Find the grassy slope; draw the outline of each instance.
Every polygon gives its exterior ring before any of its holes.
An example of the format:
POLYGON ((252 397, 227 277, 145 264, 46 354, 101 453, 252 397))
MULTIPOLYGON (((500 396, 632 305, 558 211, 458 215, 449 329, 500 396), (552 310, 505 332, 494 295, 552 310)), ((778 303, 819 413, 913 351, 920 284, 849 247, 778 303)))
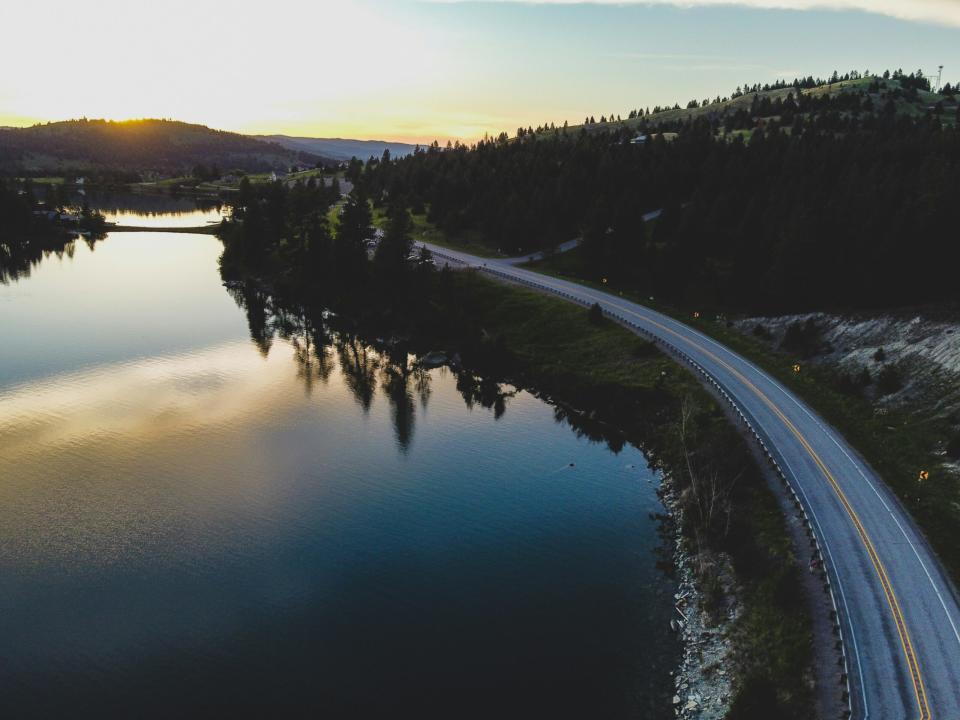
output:
MULTIPOLYGON (((49 176, 45 177, 34 177, 30 178, 31 182, 36 186, 41 185, 61 185, 65 183, 65 178, 61 176, 49 176)), ((15 178, 19 182, 23 182, 26 178, 15 178)))
MULTIPOLYGON (((602 132, 621 127, 637 127, 642 123, 675 121, 715 113, 733 112, 740 108, 749 109, 755 94, 751 93, 728 101, 702 108, 664 111, 652 116, 618 122, 598 123, 586 126, 576 125, 568 127, 568 133, 585 127, 588 133, 602 132)), ((424 215, 414 215, 416 239, 467 252, 483 257, 501 257, 480 234, 474 233, 455 238, 448 237, 440 230, 427 221, 424 215)), ((836 95, 848 92, 864 90, 875 78, 872 76, 855 80, 845 81, 801 91, 811 96, 836 95)), ((926 112, 926 106, 945 100, 949 109, 957 103, 935 93, 921 92, 919 103, 915 104, 902 99, 898 100, 898 113, 920 115, 926 112)), ((791 87, 757 93, 771 99, 784 98, 795 90, 791 87)), ((949 125, 955 123, 955 111, 948 109, 943 118, 944 123, 949 125)), ((748 142, 753 130, 734 130, 729 137, 740 135, 748 142)), ((554 270, 576 270, 564 266, 562 258, 558 258, 554 270)), ((380 228, 386 219, 375 211, 375 223, 380 228)), ((898 82, 891 79, 885 81, 891 90, 898 82)), ((538 138, 553 138, 553 133, 544 132, 538 138)), ((879 94, 873 96, 874 104, 880 103, 879 94)))
MULTIPOLYGON (((503 257, 503 255, 480 241, 479 233, 467 233, 452 239, 428 221, 425 214, 410 214, 413 225, 411 236, 415 241, 435 244, 440 246, 473 254, 482 257, 503 257)), ((373 225, 380 229, 384 229, 387 223, 386 210, 383 208, 373 207, 373 225)))
POLYGON ((63 172, 87 173, 119 169, 134 170, 188 167, 198 162, 218 162, 223 166, 255 167, 261 165, 281 167, 299 161, 297 154, 284 148, 234 133, 214 130, 201 125, 169 120, 149 119, 122 121, 92 120, 83 119, 41 124, 23 128, 0 129, 0 145, 11 148, 17 160, 16 166, 31 171, 57 175, 63 172))
MULTIPOLYGON (((741 109, 749 110, 755 96, 769 97, 772 102, 778 98, 784 99, 795 90, 791 87, 749 94, 723 102, 699 108, 668 110, 653 115, 635 119, 626 119, 619 122, 596 123, 588 125, 570 125, 567 132, 577 131, 585 127, 588 133, 594 133, 617 129, 621 127, 634 128, 644 124, 670 123, 715 114, 721 115, 741 109)), ((803 94, 817 97, 865 90, 875 78, 872 76, 856 80, 844 81, 815 88, 801 90, 803 94)), ((898 101, 898 111, 905 114, 918 115, 924 114, 926 105, 932 105, 939 101, 949 102, 944 96, 933 93, 920 92, 921 106, 902 100, 898 101)), ((943 120, 948 124, 953 124, 955 119, 950 112, 943 120)), ((896 87, 897 82, 891 79, 886 81, 890 88, 896 87)), ((880 102, 879 93, 872 96, 874 103, 880 102)), ((551 133, 544 133, 539 137, 550 137, 551 133)))
MULTIPOLYGON (((323 173, 329 177, 330 173, 317 168, 311 168, 293 173, 286 174, 282 179, 285 182, 294 182, 298 180, 306 181, 313 177, 318 177, 323 173)), ((252 183, 270 182, 271 173, 255 173, 246 175, 252 183)), ((343 177, 341 172, 339 176, 342 181, 343 177)))
MULTIPOLYGON (((458 307, 468 316, 476 318, 502 354, 510 355, 523 378, 530 378, 537 389, 585 411, 595 410, 600 418, 625 431, 627 437, 651 449, 674 471, 684 463, 678 444, 676 427, 683 398, 688 398, 696 409, 696 453, 700 458, 721 457, 732 464, 725 466, 727 476, 736 465, 743 473, 731 494, 734 508, 729 534, 707 543, 713 551, 728 552, 743 592, 743 611, 733 631, 735 659, 741 679, 754 688, 765 683, 775 689, 783 706, 781 717, 806 717, 811 703, 808 684, 811 643, 809 620, 795 573, 797 569, 780 508, 749 455, 744 441, 724 416, 715 401, 686 370, 629 331, 609 321, 591 325, 583 308, 521 288, 501 285, 471 273, 458 273, 458 307)), ((687 528, 693 550, 693 528, 687 528)), ((716 580, 704 577, 708 589, 716 580)))
POLYGON ((327 212, 326 216, 330 229, 336 229, 339 219, 340 212, 345 202, 341 200, 331 206, 327 212))
MULTIPOLYGON (((177 186, 187 189, 194 189, 201 192, 212 193, 224 191, 237 191, 240 181, 230 182, 213 181, 208 182, 187 176, 165 178, 155 181, 135 183, 131 187, 147 191, 152 190, 161 190, 165 191, 177 186)), ((283 178, 284 182, 306 181, 313 177, 318 177, 322 171, 318 169, 310 169, 287 175, 283 178)), ((271 182, 271 173, 250 173, 246 175, 251 183, 264 183, 271 182)), ((339 178, 343 181, 343 173, 339 173, 339 178)))
MULTIPOLYGON (((624 296, 652 307, 696 326, 762 367, 804 399, 833 425, 864 457, 894 491, 916 519, 955 580, 960 580, 960 547, 955 540, 956 527, 960 527, 960 486, 950 473, 938 470, 942 462, 933 449, 950 434, 947 422, 920 407, 906 407, 879 414, 869 401, 843 393, 837 387, 837 374, 829 369, 805 363, 799 376, 791 370, 798 358, 770 349, 757 339, 746 336, 722 323, 705 319, 693 320, 691 309, 681 309, 652 302, 626 289, 606 286, 602 289, 623 292, 624 296), (931 479, 921 484, 917 480, 920 469, 931 470, 931 479)), ((537 262, 533 269, 549 274, 575 279, 595 287, 600 286, 582 277, 576 251, 537 262)))

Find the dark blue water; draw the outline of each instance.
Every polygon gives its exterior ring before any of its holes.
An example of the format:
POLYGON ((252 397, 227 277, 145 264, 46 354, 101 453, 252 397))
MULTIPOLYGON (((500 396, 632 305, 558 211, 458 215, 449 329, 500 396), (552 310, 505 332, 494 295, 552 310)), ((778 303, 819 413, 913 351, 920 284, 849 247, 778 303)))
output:
POLYGON ((484 408, 449 369, 418 371, 412 358, 389 357, 359 339, 332 335, 318 348, 296 330, 253 344, 244 313, 221 285, 216 264, 220 244, 208 235, 118 234, 63 258, 49 257, 30 276, 0 288, 0 712, 6 717, 280 716, 301 717, 655 717, 663 714, 676 650, 668 630, 672 584, 657 568, 656 477, 635 448, 616 454, 557 423, 553 406, 507 386, 495 386, 495 407, 484 408))

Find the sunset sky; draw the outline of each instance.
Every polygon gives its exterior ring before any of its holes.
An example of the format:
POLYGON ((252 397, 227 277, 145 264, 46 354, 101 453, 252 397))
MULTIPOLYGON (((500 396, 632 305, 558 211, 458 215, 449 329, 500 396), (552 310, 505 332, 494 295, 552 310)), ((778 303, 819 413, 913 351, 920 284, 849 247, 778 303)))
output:
POLYGON ((534 2, 425 2, 410 0, 212 2, 208 0, 99 0, 95 3, 72 0, 47 0, 37 3, 3 3, 0 12, 3 41, 0 45, 0 125, 24 125, 83 116, 117 119, 152 117, 173 118, 241 132, 424 141, 453 138, 468 139, 545 122, 579 122, 585 117, 730 93, 737 85, 849 70, 918 69, 933 73, 943 63, 946 82, 960 80, 960 0, 744 0, 732 3, 703 0, 608 3, 534 2))

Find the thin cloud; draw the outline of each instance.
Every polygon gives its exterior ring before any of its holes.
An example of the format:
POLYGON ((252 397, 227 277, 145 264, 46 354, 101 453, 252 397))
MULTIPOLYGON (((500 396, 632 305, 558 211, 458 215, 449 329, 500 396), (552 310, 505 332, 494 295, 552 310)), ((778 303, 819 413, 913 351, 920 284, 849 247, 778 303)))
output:
MULTIPOLYGON (((797 10, 851 10, 879 14, 899 19, 960 27, 960 0, 478 0, 482 2, 518 2, 522 4, 563 5, 587 4, 604 5, 671 5, 685 8, 727 6, 737 6, 762 9, 797 10)), ((455 2, 460 0, 445 0, 455 2)))
POLYGON ((767 70, 768 66, 763 64, 738 61, 716 55, 669 53, 648 53, 621 52, 617 53, 605 53, 603 57, 627 61, 642 61, 651 63, 662 69, 686 71, 738 71, 767 70))
POLYGON ((713 60, 719 59, 717 55, 677 53, 636 52, 618 52, 614 53, 606 53, 605 57, 628 60, 652 60, 656 61, 673 60, 713 60))

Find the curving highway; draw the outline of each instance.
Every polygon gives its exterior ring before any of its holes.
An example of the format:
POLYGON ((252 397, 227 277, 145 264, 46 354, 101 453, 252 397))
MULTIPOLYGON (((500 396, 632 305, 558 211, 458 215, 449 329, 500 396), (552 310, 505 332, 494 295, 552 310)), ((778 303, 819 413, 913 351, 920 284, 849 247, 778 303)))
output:
POLYGON ((605 313, 637 332, 658 342, 686 362, 729 401, 755 435, 805 516, 818 554, 823 558, 845 659, 838 682, 846 683, 851 717, 902 720, 906 718, 960 720, 960 600, 930 547, 897 499, 843 438, 797 397, 762 370, 696 329, 641 305, 568 281, 548 277, 516 266, 518 259, 486 259, 428 244, 438 263, 473 267, 501 279, 520 283, 583 305, 599 303, 605 313))

